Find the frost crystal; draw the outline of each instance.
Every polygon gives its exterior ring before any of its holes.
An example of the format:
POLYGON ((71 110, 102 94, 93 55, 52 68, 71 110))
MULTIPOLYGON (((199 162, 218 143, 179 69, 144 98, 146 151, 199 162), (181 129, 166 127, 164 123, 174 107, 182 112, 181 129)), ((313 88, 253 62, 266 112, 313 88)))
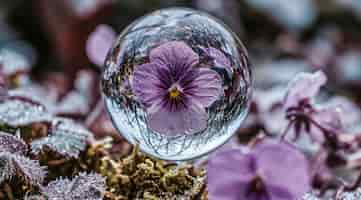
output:
POLYGON ((28 148, 27 144, 21 139, 15 136, 8 134, 9 133, 0 132, 0 152, 18 153, 19 154, 23 155, 27 152, 28 148))
POLYGON ((41 138, 37 140, 34 140, 31 144, 32 152, 37 154, 44 150, 44 147, 48 148, 53 151, 58 153, 61 155, 68 157, 78 157, 79 153, 85 149, 88 140, 93 135, 82 126, 72 121, 61 118, 58 118, 54 120, 48 137, 41 138))
POLYGON ((305 194, 301 200, 360 200, 361 198, 361 188, 359 188, 352 192, 344 192, 342 193, 338 196, 334 198, 322 198, 322 199, 315 196, 314 194, 310 193, 305 194))
POLYGON ((306 193, 302 198, 301 200, 321 200, 313 194, 311 193, 306 193))
POLYGON ((43 181, 46 174, 45 168, 40 166, 40 165, 37 161, 31 160, 23 156, 14 154, 7 152, 3 152, 1 153, 0 154, 0 183, 1 183, 6 180, 10 179, 16 176, 24 180, 27 184, 34 185, 41 185, 43 181))
POLYGON ((101 200, 103 196, 105 189, 105 179, 101 176, 97 174, 93 173, 89 174, 84 173, 80 173, 79 175, 75 177, 71 180, 67 179, 59 179, 55 181, 51 182, 43 189, 43 193, 47 196, 49 200, 56 200, 60 199, 67 200, 101 200))
POLYGON ((45 108, 30 101, 28 101, 20 99, 9 99, 4 101, 4 102, 0 104, 0 124, 5 124, 10 126, 17 127, 21 126, 28 125, 35 122, 46 122, 50 121, 51 117, 51 115, 45 111, 45 108))
POLYGON ((360 200, 361 198, 361 188, 358 188, 358 189, 352 192, 345 192, 342 194, 341 195, 338 199, 337 197, 337 200, 360 200))

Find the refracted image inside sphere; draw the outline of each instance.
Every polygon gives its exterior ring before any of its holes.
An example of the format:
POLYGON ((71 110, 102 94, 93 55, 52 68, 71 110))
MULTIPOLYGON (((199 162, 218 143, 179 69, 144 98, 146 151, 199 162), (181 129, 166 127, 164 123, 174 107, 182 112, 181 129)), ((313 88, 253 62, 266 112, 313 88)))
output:
POLYGON ((197 11, 186 9, 174 8, 156 11, 138 20, 125 29, 116 41, 109 53, 105 63, 105 68, 102 78, 102 88, 105 95, 107 107, 114 124, 121 134, 133 144, 138 143, 143 151, 159 158, 169 160, 182 160, 191 159, 209 152, 224 143, 237 131, 247 112, 251 93, 251 78, 247 54, 245 49, 237 37, 219 21, 208 15, 197 11))

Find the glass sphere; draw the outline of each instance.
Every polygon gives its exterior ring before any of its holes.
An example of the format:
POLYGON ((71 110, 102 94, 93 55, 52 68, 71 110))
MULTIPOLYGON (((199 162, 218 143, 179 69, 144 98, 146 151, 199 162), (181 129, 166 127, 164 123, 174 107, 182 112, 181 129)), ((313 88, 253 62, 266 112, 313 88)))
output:
POLYGON ((116 128, 132 144, 138 143, 142 151, 164 160, 186 160, 201 156, 224 144, 237 130, 247 114, 250 102, 252 81, 250 68, 246 50, 236 35, 220 21, 202 12, 183 8, 171 8, 156 11, 137 20, 126 28, 116 40, 105 61, 105 67, 102 77, 102 87, 108 111, 116 128))

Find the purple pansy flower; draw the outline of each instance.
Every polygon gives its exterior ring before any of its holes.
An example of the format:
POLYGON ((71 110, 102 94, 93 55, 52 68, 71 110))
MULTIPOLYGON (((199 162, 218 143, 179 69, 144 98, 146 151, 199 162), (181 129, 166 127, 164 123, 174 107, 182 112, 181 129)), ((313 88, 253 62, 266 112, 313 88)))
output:
POLYGON ((208 166, 208 182, 209 196, 210 200, 285 200, 298 199, 311 188, 311 181, 308 169, 308 161, 302 153, 288 144, 284 143, 273 143, 263 141, 248 152, 243 151, 239 148, 228 149, 220 152, 210 159, 208 166))
POLYGON ((151 50, 149 58, 151 62, 138 66, 135 70, 132 82, 132 88, 134 93, 141 103, 146 107, 146 111, 148 115, 148 127, 159 133, 167 135, 192 134, 204 130, 207 126, 208 115, 205 108, 210 106, 222 93, 222 81, 217 72, 207 68, 198 68, 199 57, 190 47, 183 42, 177 41, 171 41, 163 44, 151 50))

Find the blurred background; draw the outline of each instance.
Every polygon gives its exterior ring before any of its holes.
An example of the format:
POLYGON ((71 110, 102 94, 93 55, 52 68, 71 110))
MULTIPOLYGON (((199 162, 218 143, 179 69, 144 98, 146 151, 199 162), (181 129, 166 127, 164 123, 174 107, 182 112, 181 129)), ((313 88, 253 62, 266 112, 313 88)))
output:
POLYGON ((42 92, 37 86, 47 87, 46 97, 52 96, 49 88, 56 93, 55 101, 62 101, 61 108, 64 115, 72 115, 76 118, 84 118, 95 105, 100 94, 93 88, 98 88, 98 76, 102 68, 91 62, 86 53, 86 43, 89 36, 99 24, 108 24, 118 34, 128 25, 140 16, 160 8, 177 6, 188 7, 205 11, 223 20, 241 38, 248 50, 250 55, 256 87, 266 89, 284 83, 293 78, 295 74, 301 71, 312 71, 320 69, 324 70, 330 79, 328 88, 331 93, 335 92, 361 100, 361 65, 361 0, 197 0, 44 0, 0 0, 0 51, 8 58, 2 60, 10 64, 3 64, 3 72, 10 78, 8 87, 17 87, 21 85, 32 85, 31 92, 33 96, 41 96, 42 92), (76 92, 69 94, 74 88, 78 92, 93 97, 81 99, 76 92), (84 100, 88 107, 84 107, 84 100))

